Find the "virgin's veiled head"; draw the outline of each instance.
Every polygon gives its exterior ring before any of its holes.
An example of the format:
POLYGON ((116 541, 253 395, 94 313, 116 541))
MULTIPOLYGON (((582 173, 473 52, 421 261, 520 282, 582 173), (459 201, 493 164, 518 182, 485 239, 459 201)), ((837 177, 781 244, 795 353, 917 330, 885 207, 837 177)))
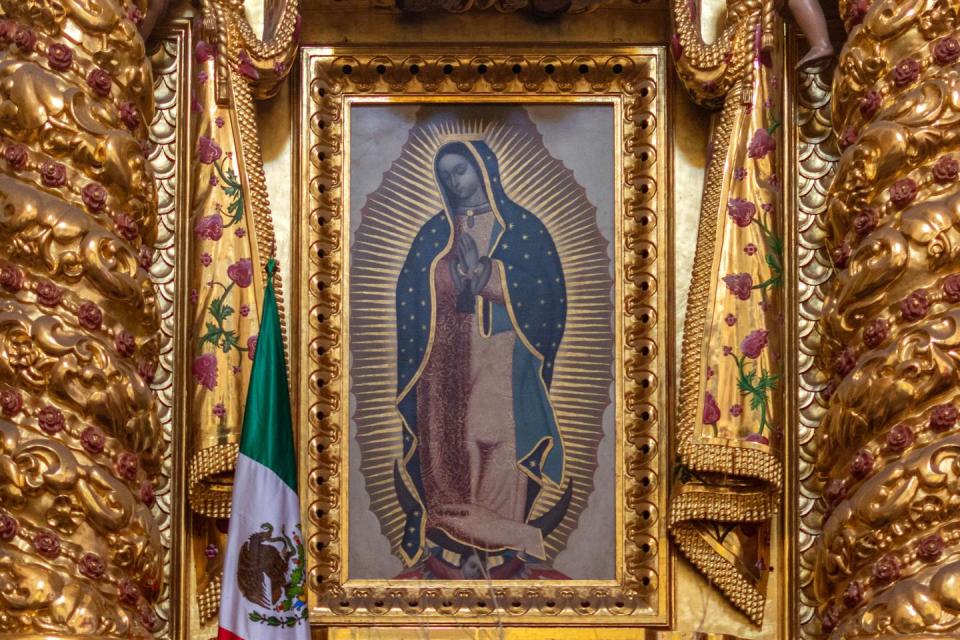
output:
POLYGON ((480 207, 488 202, 487 190, 484 181, 484 173, 478 163, 474 152, 468 144, 476 149, 480 142, 466 142, 454 141, 446 144, 439 149, 435 157, 434 167, 438 184, 441 189, 446 208, 451 211, 457 211, 462 209, 480 207))

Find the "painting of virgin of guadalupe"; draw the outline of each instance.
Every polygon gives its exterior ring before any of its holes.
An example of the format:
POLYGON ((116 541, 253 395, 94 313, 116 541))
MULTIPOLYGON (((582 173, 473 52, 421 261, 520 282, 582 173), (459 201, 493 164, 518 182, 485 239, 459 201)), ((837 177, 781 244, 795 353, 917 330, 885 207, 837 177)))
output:
POLYGON ((427 559, 400 577, 450 577, 486 567, 492 555, 502 560, 493 571, 499 574, 564 577, 535 563, 546 558, 544 538, 563 518, 573 489, 570 479, 559 502, 538 518, 530 519, 531 509, 545 483, 561 484, 564 480, 564 447, 549 394, 554 362, 563 337, 566 317, 566 290, 563 270, 554 241, 537 215, 512 201, 502 187, 497 157, 483 139, 448 142, 437 151, 433 169, 444 208, 426 222, 414 238, 397 282, 397 406, 403 420, 403 457, 396 462, 395 485, 407 521, 401 548, 407 562, 419 561, 432 543, 427 559))
POLYGON ((445 580, 524 580, 611 579, 615 578, 616 472, 615 342, 613 113, 607 106, 453 105, 368 105, 352 107, 348 215, 349 414, 350 418, 347 575, 352 579, 445 580))

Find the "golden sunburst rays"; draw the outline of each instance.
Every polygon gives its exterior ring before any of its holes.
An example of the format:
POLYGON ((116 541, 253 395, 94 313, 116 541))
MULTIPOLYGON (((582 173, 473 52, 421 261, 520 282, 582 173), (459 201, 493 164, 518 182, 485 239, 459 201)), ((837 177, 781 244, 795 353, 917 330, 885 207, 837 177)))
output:
MULTIPOLYGON (((614 350, 611 263, 607 243, 597 227, 596 210, 568 168, 551 156, 532 129, 483 118, 468 120, 450 120, 413 127, 400 155, 383 177, 380 186, 362 203, 361 220, 351 244, 349 288, 351 369, 350 380, 351 409, 370 505, 394 551, 398 554, 404 519, 394 491, 393 464, 401 455, 401 423, 396 407, 396 281, 414 237, 422 225, 443 207, 433 172, 433 159, 438 148, 453 137, 483 137, 499 159, 502 183, 509 198, 539 217, 553 238, 561 258, 567 289, 567 315, 565 331, 556 361, 550 394, 565 447, 565 473, 575 483, 571 505, 561 525, 545 540, 550 560, 565 547, 593 490, 600 439, 614 435, 603 431, 603 415, 613 404, 611 391, 614 350)), ((559 501, 563 488, 548 486, 534 507, 534 518, 559 501)), ((603 491, 614 491, 614 468, 604 470, 603 491)), ((615 514, 600 514, 612 520, 615 514)))

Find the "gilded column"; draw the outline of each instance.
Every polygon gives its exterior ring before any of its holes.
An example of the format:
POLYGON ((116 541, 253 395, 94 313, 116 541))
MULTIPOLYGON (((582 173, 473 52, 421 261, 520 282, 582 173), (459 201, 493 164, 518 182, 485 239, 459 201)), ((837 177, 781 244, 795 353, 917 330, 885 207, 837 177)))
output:
POLYGON ((163 444, 150 382, 157 368, 159 322, 154 289, 148 273, 157 221, 156 188, 147 160, 147 126, 153 113, 151 70, 137 26, 147 12, 147 0, 123 3, 118 0, 2 0, 0 26, 0 419, 0 638, 62 637, 151 638, 162 626, 153 608, 162 588, 163 551, 152 507, 163 482, 161 470, 163 444))
POLYGON ((960 366, 960 78, 957 4, 935 0, 891 0, 872 3, 859 0, 840 4, 849 34, 833 84, 833 125, 843 148, 824 218, 825 243, 831 253, 835 274, 822 310, 819 367, 832 377, 824 396, 825 412, 818 433, 816 468, 823 487, 824 519, 812 576, 819 612, 808 631, 836 638, 955 637, 960 629, 960 440, 958 421, 960 366))

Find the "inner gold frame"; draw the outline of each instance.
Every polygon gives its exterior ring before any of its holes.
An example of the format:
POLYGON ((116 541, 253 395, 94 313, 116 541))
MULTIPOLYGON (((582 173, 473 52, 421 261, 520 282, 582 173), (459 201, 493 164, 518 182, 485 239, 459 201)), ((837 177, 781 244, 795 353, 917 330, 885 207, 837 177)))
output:
POLYGON ((295 324, 294 401, 299 419, 303 486, 312 621, 330 625, 406 625, 423 623, 489 625, 508 620, 517 625, 663 625, 669 623, 671 572, 665 520, 669 469, 670 359, 673 337, 670 309, 669 228, 665 211, 667 175, 665 52, 662 47, 472 48, 464 54, 427 46, 421 49, 305 47, 302 51, 297 141, 300 218, 295 227, 295 308, 303 321, 295 324), (617 415, 616 420, 616 580, 503 581, 477 586, 477 582, 368 580, 347 579, 347 501, 348 416, 346 245, 348 224, 349 108, 356 103, 472 103, 605 103, 614 107, 616 202, 614 243, 616 306, 617 415))

